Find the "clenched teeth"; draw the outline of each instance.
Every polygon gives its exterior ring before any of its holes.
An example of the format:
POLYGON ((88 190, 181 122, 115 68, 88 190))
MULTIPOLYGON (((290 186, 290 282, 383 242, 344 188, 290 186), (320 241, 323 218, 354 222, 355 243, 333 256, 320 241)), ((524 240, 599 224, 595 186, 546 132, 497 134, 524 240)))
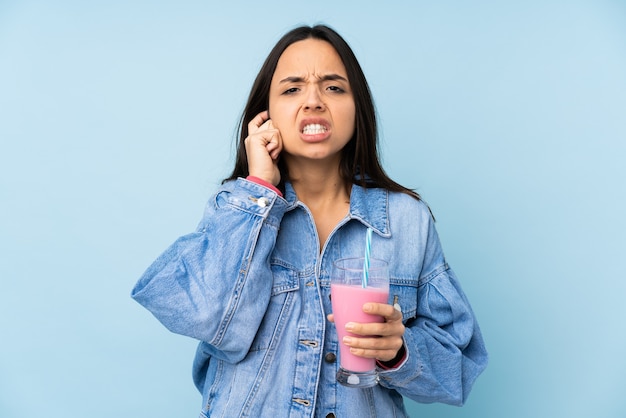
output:
POLYGON ((309 124, 304 127, 302 133, 307 135, 311 135, 316 134, 325 133, 327 130, 325 126, 318 124, 309 124))

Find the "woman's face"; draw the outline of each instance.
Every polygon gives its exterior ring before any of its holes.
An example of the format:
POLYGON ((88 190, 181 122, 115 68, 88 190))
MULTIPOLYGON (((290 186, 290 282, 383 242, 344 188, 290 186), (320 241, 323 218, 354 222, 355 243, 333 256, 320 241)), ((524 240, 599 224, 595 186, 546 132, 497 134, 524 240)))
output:
POLYGON ((355 129, 355 103, 345 68, 337 52, 329 43, 315 39, 307 39, 292 44, 284 51, 279 60, 271 82, 269 98, 269 114, 274 127, 280 130, 283 143, 283 155, 290 161, 306 159, 311 160, 339 160, 341 151, 352 137, 355 129))

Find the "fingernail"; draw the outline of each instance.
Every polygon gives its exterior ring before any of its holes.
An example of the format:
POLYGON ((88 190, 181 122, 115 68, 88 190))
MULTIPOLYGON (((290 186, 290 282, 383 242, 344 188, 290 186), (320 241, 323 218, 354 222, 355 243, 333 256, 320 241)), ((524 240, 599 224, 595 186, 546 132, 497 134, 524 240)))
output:
POLYGON ((345 337, 344 337, 342 341, 346 344, 350 344, 352 342, 352 338, 347 336, 345 337))
POLYGON ((348 322, 347 324, 346 322, 345 329, 349 331, 350 331, 354 329, 354 323, 348 322))
POLYGON ((371 303, 367 303, 363 305, 363 310, 366 312, 368 312, 372 310, 372 305, 371 303))

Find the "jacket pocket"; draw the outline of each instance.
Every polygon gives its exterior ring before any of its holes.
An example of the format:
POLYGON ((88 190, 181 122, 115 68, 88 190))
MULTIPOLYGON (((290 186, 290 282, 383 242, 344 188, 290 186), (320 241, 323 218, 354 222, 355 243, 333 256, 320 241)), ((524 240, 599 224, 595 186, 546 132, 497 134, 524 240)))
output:
POLYGON ((277 332, 283 319, 288 315, 292 308, 296 292, 299 288, 298 276, 294 270, 279 264, 272 264, 271 267, 273 278, 273 283, 270 301, 259 329, 250 349, 250 351, 264 350, 270 347, 273 338, 277 337, 277 332))
POLYGON ((401 310, 404 322, 416 317, 417 313, 419 280, 416 278, 390 278, 390 288, 389 303, 393 305, 398 304, 401 310))

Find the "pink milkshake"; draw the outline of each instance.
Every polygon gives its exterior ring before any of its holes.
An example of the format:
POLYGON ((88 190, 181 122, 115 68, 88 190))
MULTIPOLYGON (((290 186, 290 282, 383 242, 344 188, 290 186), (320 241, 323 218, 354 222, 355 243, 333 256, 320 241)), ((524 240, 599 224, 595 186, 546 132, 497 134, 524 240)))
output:
POLYGON ((375 359, 361 357, 350 353, 350 348, 341 341, 346 336, 361 336, 346 332, 345 327, 347 322, 366 323, 383 323, 383 317, 376 315, 366 314, 363 310, 363 305, 368 302, 381 303, 387 303, 389 291, 388 265, 386 261, 376 259, 356 258, 346 258, 335 261, 331 275, 331 300, 335 326, 337 331, 340 350, 340 365, 337 375, 337 381, 341 384, 349 387, 360 388, 375 386, 378 382, 375 359))
POLYGON ((370 287, 362 289, 361 285, 353 285, 331 284, 332 303, 335 325, 337 330, 340 349, 340 363, 342 367, 350 371, 359 372, 372 371, 375 367, 375 359, 361 357, 350 353, 349 347, 341 342, 344 336, 352 336, 359 337, 359 335, 347 332, 344 325, 349 322, 365 323, 384 322, 381 316, 364 313, 362 307, 366 302, 387 303, 388 299, 388 290, 370 287))

